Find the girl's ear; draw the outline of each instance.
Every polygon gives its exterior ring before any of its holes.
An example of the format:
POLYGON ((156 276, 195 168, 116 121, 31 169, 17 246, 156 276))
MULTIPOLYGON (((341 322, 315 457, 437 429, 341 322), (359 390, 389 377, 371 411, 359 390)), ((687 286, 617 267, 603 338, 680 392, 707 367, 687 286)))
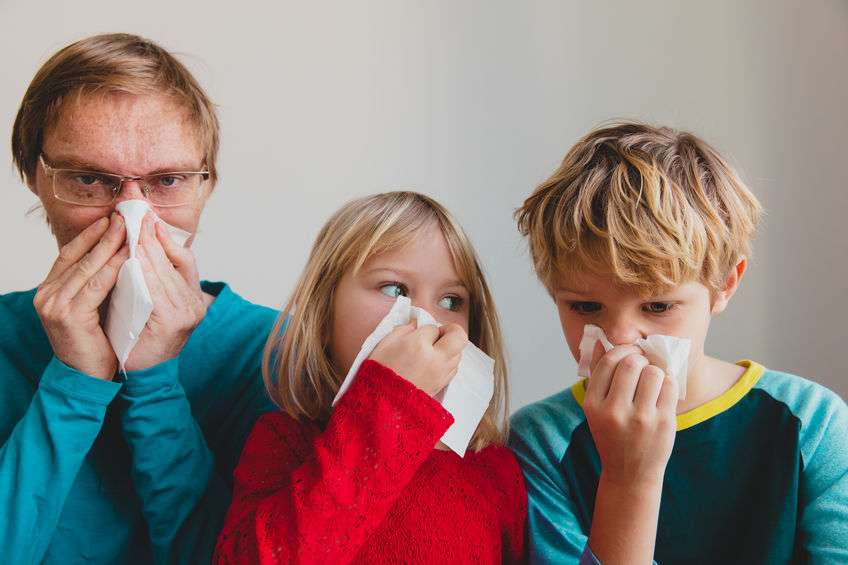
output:
POLYGON ((747 260, 744 256, 738 259, 736 264, 729 272, 725 280, 724 288, 719 291, 714 298, 711 310, 711 315, 716 315, 723 312, 730 300, 737 290, 747 268, 747 260))

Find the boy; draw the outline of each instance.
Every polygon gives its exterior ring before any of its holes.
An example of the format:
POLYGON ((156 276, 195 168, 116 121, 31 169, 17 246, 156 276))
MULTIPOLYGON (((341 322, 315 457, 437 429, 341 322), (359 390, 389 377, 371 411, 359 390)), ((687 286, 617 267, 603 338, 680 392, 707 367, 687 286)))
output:
POLYGON ((567 343, 576 359, 585 324, 600 326, 614 347, 608 352, 597 345, 591 359, 591 378, 522 410, 513 417, 511 443, 524 469, 529 497, 528 520, 531 561, 553 563, 712 563, 848 563, 848 408, 838 396, 823 387, 793 375, 772 371, 750 360, 733 364, 705 355, 703 347, 711 318, 724 310, 744 275, 761 206, 715 149, 691 134, 635 123, 621 123, 592 131, 572 148, 557 171, 530 196, 516 213, 520 232, 528 237, 536 272, 556 303, 567 343), (646 358, 634 341, 652 334, 691 338, 686 398, 678 398, 678 384, 646 358))

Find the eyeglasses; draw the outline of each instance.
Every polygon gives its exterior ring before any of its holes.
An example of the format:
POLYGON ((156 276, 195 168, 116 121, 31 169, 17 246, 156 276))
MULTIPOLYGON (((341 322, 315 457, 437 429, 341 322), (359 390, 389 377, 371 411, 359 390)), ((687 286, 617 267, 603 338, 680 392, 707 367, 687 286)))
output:
POLYGON ((71 204, 85 206, 109 206, 117 198, 125 181, 138 182, 145 197, 151 204, 160 207, 174 207, 188 204, 196 198, 198 188, 209 179, 210 173, 206 171, 188 171, 168 172, 142 176, 125 176, 95 171, 55 168, 47 164, 43 154, 38 157, 46 175, 52 178, 54 196, 60 201, 71 204))

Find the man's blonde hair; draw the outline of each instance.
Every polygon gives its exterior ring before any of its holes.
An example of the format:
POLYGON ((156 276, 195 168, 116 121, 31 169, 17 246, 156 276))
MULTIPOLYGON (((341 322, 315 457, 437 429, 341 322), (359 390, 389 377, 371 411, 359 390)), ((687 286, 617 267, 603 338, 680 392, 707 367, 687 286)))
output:
POLYGON ((219 144, 219 124, 213 104, 191 73, 170 53, 151 41, 135 35, 117 33, 92 36, 68 45, 53 55, 38 71, 27 89, 13 125, 12 148, 14 162, 24 181, 33 182, 45 135, 57 122, 62 105, 71 98, 93 94, 123 93, 137 95, 157 94, 169 96, 187 110, 190 123, 195 127, 200 147, 204 153, 204 163, 213 182, 217 179, 216 163, 219 144))
POLYGON ((633 122, 611 124, 592 131, 572 147, 557 170, 541 184, 515 213, 519 231, 527 237, 537 276, 552 293, 559 277, 579 277, 580 272, 610 274, 621 284, 637 288, 643 294, 655 293, 691 280, 701 282, 713 292, 722 289, 727 276, 740 258, 749 256, 751 242, 762 207, 728 163, 712 147, 691 133, 633 122))
POLYGON ((472 438, 470 447, 476 451, 492 443, 503 443, 507 429, 507 373, 498 318, 492 298, 477 256, 469 240, 457 222, 444 207, 430 197, 414 192, 399 191, 377 194, 349 202, 336 212, 321 229, 314 243, 307 263, 297 285, 280 315, 266 345, 263 358, 263 377, 272 400, 291 417, 301 420, 328 421, 331 410, 331 404, 344 376, 338 373, 328 354, 334 291, 343 275, 348 272, 356 273, 371 256, 405 247, 432 225, 438 226, 445 238, 458 275, 469 292, 469 340, 494 359, 494 394, 489 406, 472 438))

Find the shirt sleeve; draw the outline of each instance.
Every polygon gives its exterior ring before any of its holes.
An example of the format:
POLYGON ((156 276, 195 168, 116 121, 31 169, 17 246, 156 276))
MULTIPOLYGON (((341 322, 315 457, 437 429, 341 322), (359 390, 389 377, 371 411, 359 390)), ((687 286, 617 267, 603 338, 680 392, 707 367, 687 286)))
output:
POLYGON ((5 563, 37 563, 42 561, 55 531, 67 496, 85 459, 102 427, 107 408, 121 387, 119 383, 94 378, 73 369, 54 357, 44 370, 30 405, 0 450, 0 545, 5 563))
POLYGON ((815 411, 807 417, 802 417, 801 448, 803 465, 799 495, 800 501, 799 539, 802 562, 814 564, 848 563, 848 460, 848 408, 843 401, 830 391, 820 387, 810 392, 812 404, 816 405, 815 411))
POLYGON ((365 541, 378 526, 416 471, 432 452, 437 441, 453 422, 452 416, 424 392, 382 365, 368 359, 361 367, 353 385, 336 406, 324 431, 313 430, 314 424, 297 422, 282 414, 266 415, 259 420, 247 443, 236 471, 233 502, 216 549, 215 563, 346 563, 352 560, 365 541))
POLYGON ((524 474, 528 500, 527 518, 529 557, 530 563, 541 563, 582 565, 593 557, 588 549, 588 534, 584 532, 577 518, 574 504, 569 495, 568 490, 556 466, 557 460, 552 446, 547 444, 540 435, 534 435, 533 430, 535 426, 527 421, 514 421, 510 436, 510 446, 515 453, 524 474))
MULTIPOLYGON (((122 429, 132 454, 132 477, 148 527, 149 536, 156 563, 209 562, 231 498, 230 467, 216 463, 216 454, 208 445, 202 429, 193 414, 191 405, 179 378, 179 357, 147 369, 128 373, 120 398, 122 405, 122 429)), ((244 432, 225 426, 227 432, 238 445, 237 453, 248 431, 260 414, 269 411, 270 404, 263 394, 254 394, 255 389, 264 389, 258 372, 236 381, 246 383, 244 391, 228 391, 233 394, 230 421, 240 424, 244 432)))

